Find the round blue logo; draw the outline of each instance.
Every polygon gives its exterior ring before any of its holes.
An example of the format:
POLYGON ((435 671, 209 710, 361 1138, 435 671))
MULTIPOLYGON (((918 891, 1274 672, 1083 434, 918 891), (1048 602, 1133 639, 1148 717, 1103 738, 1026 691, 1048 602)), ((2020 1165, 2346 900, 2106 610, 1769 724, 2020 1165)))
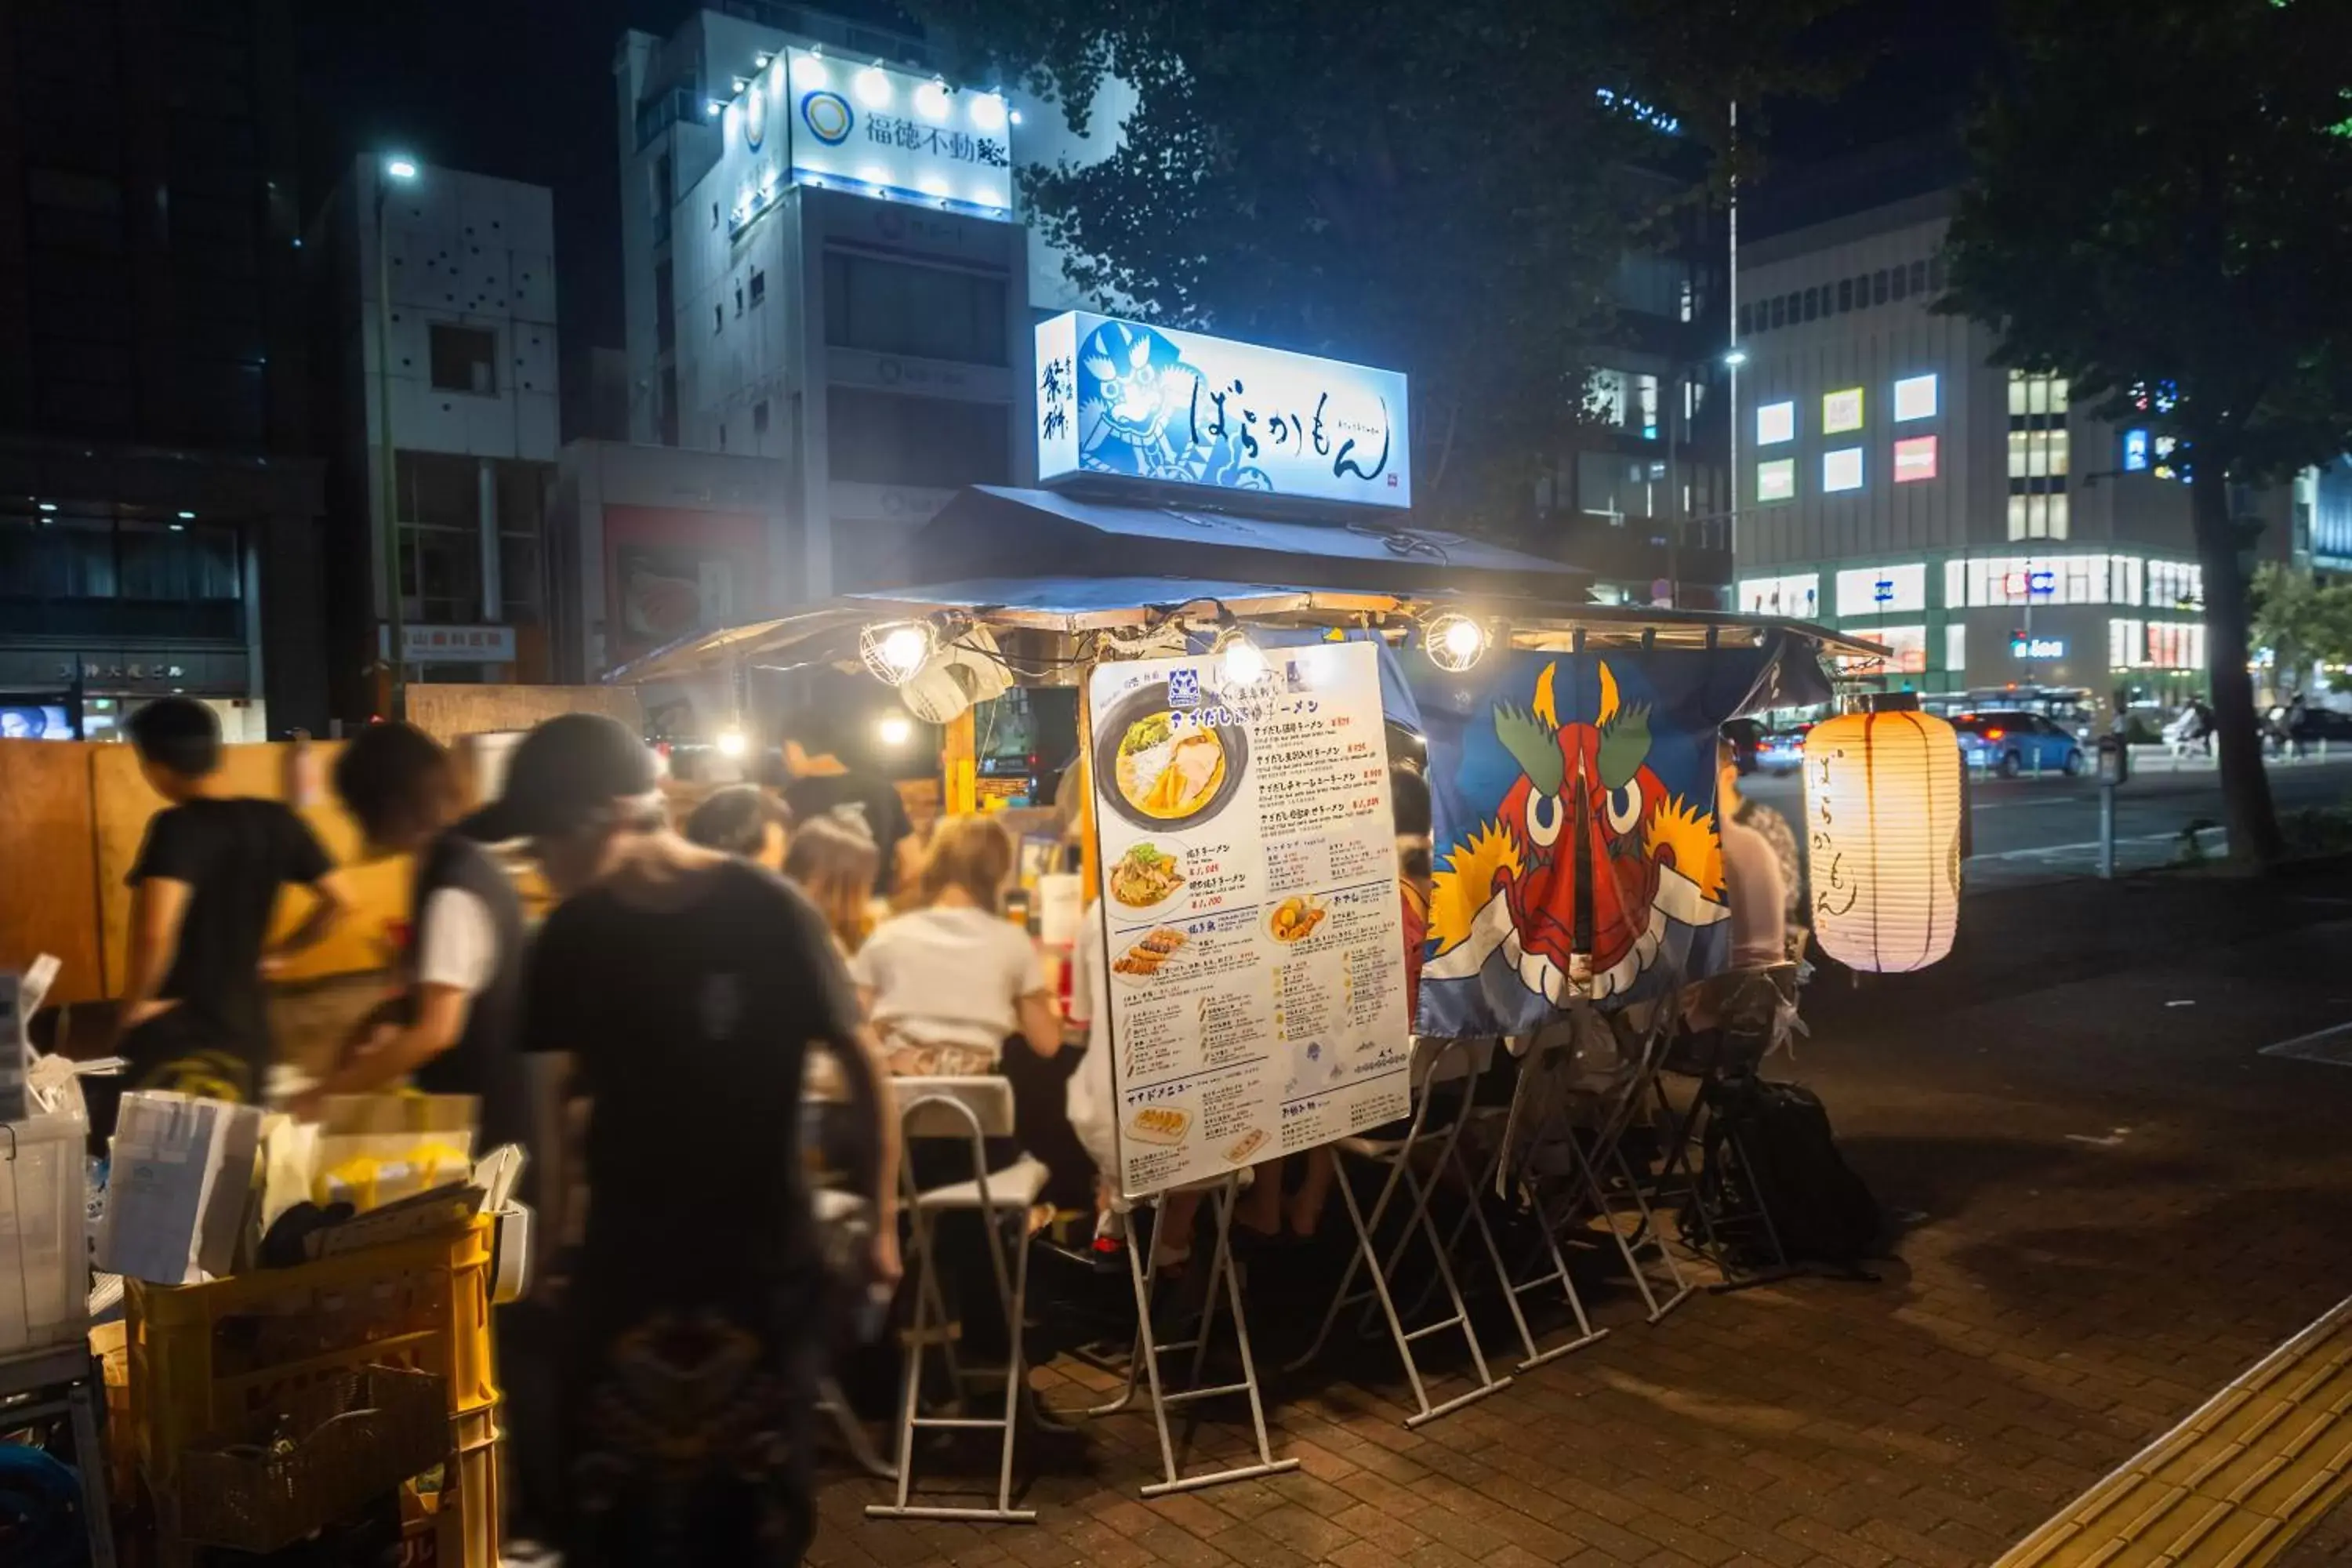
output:
POLYGON ((769 87, 764 72, 754 81, 745 100, 744 128, 747 145, 752 151, 759 151, 764 140, 768 110, 769 87))
POLYGON ((805 126, 819 142, 828 146, 838 146, 847 139, 854 126, 854 113, 846 100, 832 90, 818 89, 803 94, 799 111, 805 126))

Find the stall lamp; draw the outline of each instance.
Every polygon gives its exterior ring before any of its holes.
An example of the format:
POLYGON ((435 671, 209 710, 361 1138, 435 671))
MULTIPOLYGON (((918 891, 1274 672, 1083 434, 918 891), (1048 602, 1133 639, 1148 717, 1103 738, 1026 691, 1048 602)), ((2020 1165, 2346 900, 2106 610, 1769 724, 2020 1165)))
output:
POLYGON ((889 686, 898 687, 918 674, 929 661, 937 647, 937 633, 928 622, 872 623, 860 630, 859 653, 868 671, 889 686))
POLYGON ((877 735, 883 745, 893 748, 904 746, 912 739, 914 727, 911 719, 900 714, 885 714, 877 724, 877 735))
POLYGON ((1241 627, 1233 626, 1221 633, 1211 652, 1221 660, 1223 678, 1228 685, 1250 686, 1265 679, 1270 668, 1264 653, 1241 627))
POLYGON ((1433 663, 1448 673, 1462 673, 1474 667, 1486 653, 1490 640, 1486 627, 1470 616, 1454 611, 1437 616, 1429 622, 1424 636, 1424 646, 1433 663))
POLYGON ((740 758, 746 754, 749 748, 747 737, 740 725, 731 725, 718 734, 716 746, 720 754, 730 758, 740 758))

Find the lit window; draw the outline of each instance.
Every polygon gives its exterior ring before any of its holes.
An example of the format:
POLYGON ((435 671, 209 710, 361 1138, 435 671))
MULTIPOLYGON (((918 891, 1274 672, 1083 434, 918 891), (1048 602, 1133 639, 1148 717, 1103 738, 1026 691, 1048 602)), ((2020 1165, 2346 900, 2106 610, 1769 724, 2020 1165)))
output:
POLYGON ((1860 447, 1825 452, 1822 456, 1822 488, 1825 492, 1835 493, 1860 489, 1864 483, 1864 456, 1860 447))
POLYGON ((1759 405, 1756 412, 1757 430, 1756 438, 1759 446, 1777 444, 1793 439, 1795 433, 1795 405, 1792 400, 1759 405))
POLYGON ((1738 598, 1741 613, 1775 615, 1811 618, 1818 613, 1819 574, 1810 573, 1741 581, 1738 586, 1738 598))
POLYGON ((1758 463, 1756 470, 1756 498, 1759 502, 1790 500, 1796 494, 1795 462, 1791 458, 1758 463))
POLYGON ((1895 441, 1893 450, 1893 479, 1897 484, 1936 479, 1937 471, 1937 437, 1933 435, 1895 441))
POLYGON ((2144 428, 2136 428, 2124 431, 2124 439, 2122 466, 2125 472, 2139 472, 2147 469, 2150 460, 2150 432, 2144 428))
POLYGON ((1938 405, 1938 377, 1933 374, 1898 380, 1894 386, 1894 420, 1902 422, 1936 416, 1938 405))
POLYGON ((1862 388, 1856 387, 1825 394, 1822 402, 1822 431, 1826 436, 1861 429, 1864 424, 1864 393, 1862 388))
POLYGON ((2047 463, 2049 475, 2064 477, 2069 471, 2069 433, 2061 426, 2047 432, 2048 457, 2047 463))
POLYGON ((1950 623, 1945 626, 1945 667, 1949 672, 1958 673, 1963 671, 1966 666, 1966 626, 1961 623, 1950 623))
POLYGON ((1947 561, 1945 567, 1945 593, 1944 605, 1948 610, 1965 606, 1969 602, 1967 595, 1967 563, 1963 560, 1956 558, 1947 561))
POLYGON ((2046 500, 2048 510, 2046 537, 2054 540, 2066 540, 2069 536, 2069 496, 2062 491, 2040 499, 2046 500))
POLYGON ((1841 570, 1835 577, 1836 612, 1841 617, 1923 611, 1926 606, 1926 564, 1913 563, 1841 570))
POLYGON ((2052 413, 2064 413, 2070 409, 2070 387, 2068 380, 2063 377, 2050 377, 2049 405, 2052 413))
POLYGON ((1924 673, 1927 668, 1927 627, 1916 625, 1871 628, 1861 635, 1887 647, 1892 656, 1885 668, 1894 671, 1909 674, 1924 673))

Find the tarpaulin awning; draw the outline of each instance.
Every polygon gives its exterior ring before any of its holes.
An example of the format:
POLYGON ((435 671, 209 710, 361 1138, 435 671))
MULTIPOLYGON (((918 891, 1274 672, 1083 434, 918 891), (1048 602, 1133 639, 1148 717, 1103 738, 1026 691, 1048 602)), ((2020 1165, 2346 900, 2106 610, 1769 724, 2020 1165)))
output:
POLYGON ((906 556, 931 578, 1089 575, 1213 578, 1229 581, 1314 582, 1336 588, 1385 589, 1423 595, 1437 589, 1501 589, 1567 597, 1591 575, 1580 568, 1445 531, 1372 518, 1327 522, 1287 521, 1174 506, 1150 507, 1088 500, 1051 491, 985 486, 962 489, 911 541, 906 556))

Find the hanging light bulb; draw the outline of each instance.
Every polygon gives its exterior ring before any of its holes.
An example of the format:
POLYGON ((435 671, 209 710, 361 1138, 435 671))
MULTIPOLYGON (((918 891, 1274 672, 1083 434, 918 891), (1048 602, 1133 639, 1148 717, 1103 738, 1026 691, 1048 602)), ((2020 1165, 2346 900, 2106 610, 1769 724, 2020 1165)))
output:
POLYGON ((1427 622, 1423 641, 1430 659, 1440 668, 1450 673, 1461 673, 1474 667, 1486 652, 1491 638, 1486 627, 1477 620, 1457 612, 1445 612, 1427 622))
POLYGON ((937 633, 928 622, 874 623, 862 628, 859 638, 860 658, 870 673, 886 683, 897 688, 914 677, 929 662, 937 647, 937 633))
POLYGON ((1270 668, 1265 654, 1241 627, 1230 626, 1219 635, 1212 651, 1221 661, 1223 679, 1227 685, 1250 686, 1265 679, 1270 668))
POLYGON ((894 749, 905 745, 913 736, 913 721, 903 714, 889 713, 882 716, 877 723, 877 735, 882 744, 894 749))
POLYGON ((748 739, 740 723, 733 723, 720 731, 716 740, 716 748, 721 755, 730 758, 740 758, 746 754, 749 748, 748 739))

